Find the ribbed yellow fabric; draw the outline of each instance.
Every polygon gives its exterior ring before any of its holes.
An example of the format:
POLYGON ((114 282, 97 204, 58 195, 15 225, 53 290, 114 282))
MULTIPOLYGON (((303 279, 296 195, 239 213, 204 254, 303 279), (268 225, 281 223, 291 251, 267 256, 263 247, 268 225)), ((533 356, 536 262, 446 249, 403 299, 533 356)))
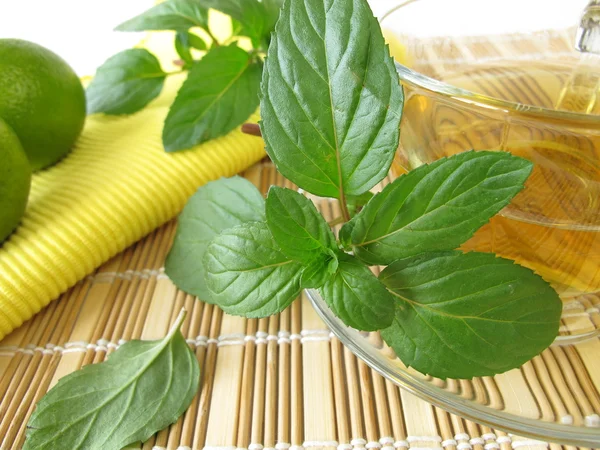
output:
POLYGON ((144 110, 131 116, 88 116, 83 132, 74 149, 64 160, 50 169, 34 175, 31 193, 25 216, 20 227, 0 249, 0 339, 31 317, 51 301, 103 263, 179 213, 192 193, 202 184, 222 176, 233 176, 264 157, 263 140, 235 131, 226 136, 199 146, 194 150, 168 154, 162 149, 161 134, 169 103, 182 80, 176 76, 169 79, 163 95, 144 110))

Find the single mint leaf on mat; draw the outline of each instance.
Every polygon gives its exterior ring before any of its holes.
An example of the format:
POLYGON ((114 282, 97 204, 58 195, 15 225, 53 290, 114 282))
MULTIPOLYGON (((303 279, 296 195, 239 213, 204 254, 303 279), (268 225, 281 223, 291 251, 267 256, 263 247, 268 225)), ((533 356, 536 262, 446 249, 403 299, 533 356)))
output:
POLYGON ((204 261, 206 268, 206 279, 212 298, 226 313, 254 318, 265 317, 281 312, 300 294, 300 279, 303 265, 287 258, 274 240, 266 224, 259 222, 251 222, 229 229, 214 238, 207 249, 204 261))
POLYGON ((317 195, 342 199, 348 195, 359 195, 369 190, 387 174, 398 145, 399 127, 403 102, 403 95, 396 70, 378 24, 365 0, 334 1, 330 0, 287 0, 284 4, 269 48, 262 79, 261 128, 267 151, 281 173, 303 189, 317 195))
POLYGON ((208 28, 208 11, 196 0, 169 0, 160 3, 141 14, 121 24, 114 29, 117 31, 136 31, 163 30, 186 31, 193 27, 208 28))
POLYGON ((380 279, 395 296, 398 303, 393 325, 380 332, 383 338, 405 364, 423 373, 442 378, 468 378, 498 374, 520 366, 548 347, 557 335, 562 306, 560 299, 550 285, 532 271, 506 259, 487 253, 450 251, 446 252, 426 253, 392 263, 380 275, 380 279))
POLYGON ((82 369, 63 377, 38 403, 28 423, 27 439, 23 450, 59 450, 80 448, 110 450, 118 450, 134 442, 147 440, 156 432, 175 422, 189 406, 199 386, 200 369, 196 358, 179 330, 185 316, 183 311, 164 339, 156 341, 131 341, 124 344, 103 363, 87 365, 82 369))
POLYGON ((316 208, 313 202, 298 192, 282 187, 272 186, 269 190, 265 209, 268 226, 275 240, 285 255, 292 259, 307 263, 317 258, 323 259, 328 250, 337 249, 336 239, 326 221, 316 208))
POLYGON ((388 264, 396 260, 423 252, 455 249, 466 241, 484 224, 510 202, 513 197, 521 190, 533 167, 531 162, 504 152, 472 151, 455 155, 418 168, 398 178, 379 193, 349 222, 342 227, 339 237, 346 248, 352 247, 356 256, 371 264, 388 264))
POLYGON ((160 94, 166 75, 162 69, 157 58, 146 49, 129 49, 114 55, 98 68, 97 72, 91 83, 86 90, 87 106, 88 113, 125 114, 130 114, 140 110, 160 94))
POLYGON ((337 316, 348 326, 365 331, 373 331, 388 327, 391 323, 394 315, 395 302, 393 296, 387 291, 385 287, 364 263, 347 254, 339 254, 337 271, 319 290, 324 300, 337 316))
POLYGON ((232 178, 222 178, 204 185, 191 197, 179 217, 175 238, 165 263, 165 272, 178 288, 201 299, 206 302, 212 303, 209 291, 205 283, 205 268, 203 260, 206 249, 211 240, 222 231, 240 224, 247 222, 264 220, 264 199, 254 185, 246 179, 237 176, 232 178))
POLYGON ((268 28, 270 23, 270 19, 264 4, 256 0, 198 0, 203 7, 217 10, 228 15, 237 21, 241 26, 239 33, 250 38, 254 46, 258 47, 262 39, 268 36, 272 29, 268 28))
POLYGON ((186 80, 180 89, 165 121, 163 132, 163 143, 166 151, 170 152, 187 149, 195 145, 225 134, 241 124, 257 109, 261 70, 261 63, 254 60, 247 52, 233 44, 229 46, 212 48, 200 61, 193 64, 186 80))

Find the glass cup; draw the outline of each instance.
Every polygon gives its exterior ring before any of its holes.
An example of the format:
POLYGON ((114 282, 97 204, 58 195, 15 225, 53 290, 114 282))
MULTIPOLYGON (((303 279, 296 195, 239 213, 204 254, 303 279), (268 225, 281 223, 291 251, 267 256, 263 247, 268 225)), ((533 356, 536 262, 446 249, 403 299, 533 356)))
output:
POLYGON ((404 113, 401 126, 401 142, 393 167, 396 175, 437 159, 471 149, 507 151, 532 161, 535 167, 524 189, 512 202, 461 247, 465 250, 493 252, 533 269, 553 285, 564 301, 564 314, 558 342, 579 340, 600 335, 600 56, 575 51, 577 26, 588 1, 556 2, 550 0, 504 1, 491 16, 490 1, 408 0, 400 4, 380 20, 394 57, 405 93, 404 113))

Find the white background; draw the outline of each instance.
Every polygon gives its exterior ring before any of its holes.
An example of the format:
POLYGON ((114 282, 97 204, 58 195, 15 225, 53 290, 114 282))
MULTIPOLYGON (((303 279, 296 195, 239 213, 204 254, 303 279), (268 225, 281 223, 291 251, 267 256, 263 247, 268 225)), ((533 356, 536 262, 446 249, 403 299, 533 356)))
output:
MULTIPOLYGON (((36 42, 56 52, 71 64, 80 75, 91 75, 99 65, 116 52, 130 47, 140 40, 142 35, 137 33, 120 33, 111 31, 118 24, 140 13, 154 4, 154 0, 0 0, 0 38, 8 37, 21 38, 36 42)), ((421 8, 426 17, 427 26, 423 26, 423 21, 408 21, 400 23, 403 30, 422 34, 442 34, 464 33, 478 34, 498 32, 512 26, 516 28, 530 27, 534 29, 550 24, 558 27, 576 24, 579 13, 588 0, 447 0, 438 2, 439 7, 432 9, 427 2, 413 4, 410 8, 421 8), (516 7, 520 13, 513 13, 516 7), (456 11, 466 11, 458 15, 456 11), (455 16, 454 22, 448 19, 455 16)), ((396 4, 396 0, 370 0, 376 15, 380 15, 396 4)))

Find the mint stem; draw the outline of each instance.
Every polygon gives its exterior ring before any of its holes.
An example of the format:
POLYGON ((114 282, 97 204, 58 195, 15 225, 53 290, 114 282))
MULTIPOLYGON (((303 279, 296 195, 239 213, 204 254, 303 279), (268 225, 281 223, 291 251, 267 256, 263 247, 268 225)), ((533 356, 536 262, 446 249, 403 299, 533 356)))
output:
POLYGON ((259 125, 254 123, 244 123, 241 128, 242 132, 247 134, 259 137, 262 137, 262 134, 259 125))
POLYGON ((328 225, 331 227, 341 224, 345 222, 343 217, 338 217, 330 221, 328 221, 328 225))
POLYGON ((186 308, 182 308, 180 312, 168 333, 166 337, 165 338, 166 341, 169 341, 172 336, 180 329, 184 321, 187 314, 186 308))
POLYGON ((217 39, 207 27, 205 30, 213 42, 212 42, 215 47, 219 47, 220 45, 217 39))

